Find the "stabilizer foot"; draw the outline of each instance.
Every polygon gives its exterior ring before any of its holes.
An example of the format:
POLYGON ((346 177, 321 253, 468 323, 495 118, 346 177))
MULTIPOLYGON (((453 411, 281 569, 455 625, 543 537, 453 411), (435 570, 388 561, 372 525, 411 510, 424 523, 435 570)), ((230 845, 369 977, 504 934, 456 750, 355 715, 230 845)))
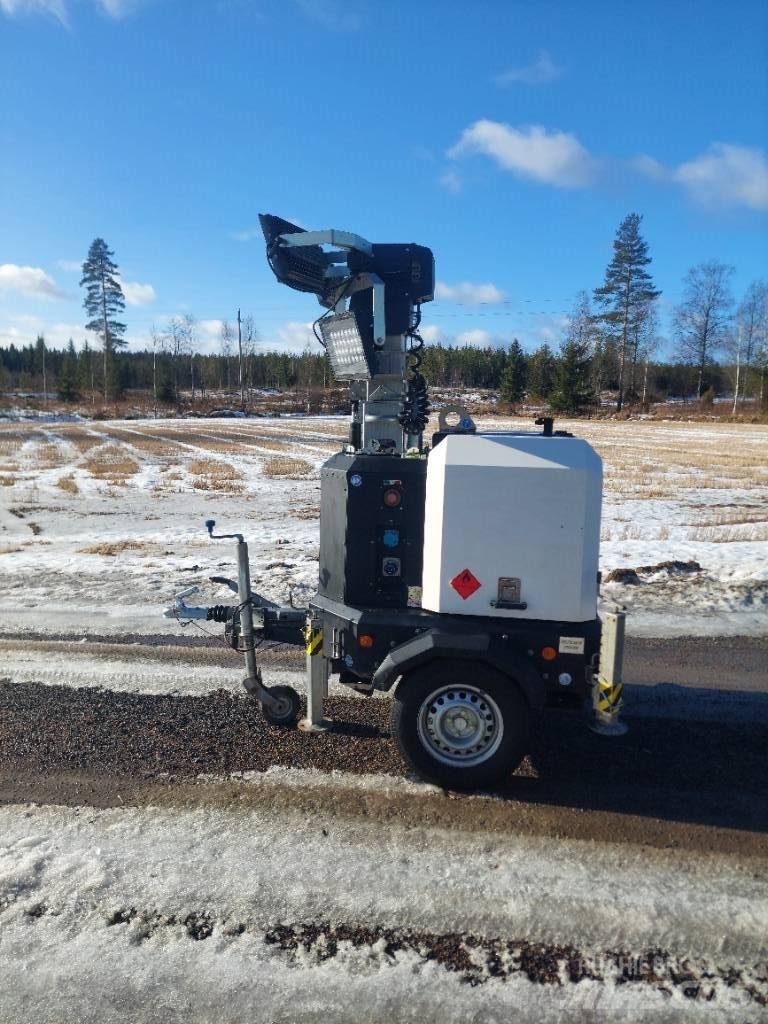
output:
POLYGON ((312 722, 309 718, 302 718, 298 723, 298 730, 310 733, 320 733, 332 730, 334 724, 333 720, 329 719, 323 718, 316 722, 312 722))

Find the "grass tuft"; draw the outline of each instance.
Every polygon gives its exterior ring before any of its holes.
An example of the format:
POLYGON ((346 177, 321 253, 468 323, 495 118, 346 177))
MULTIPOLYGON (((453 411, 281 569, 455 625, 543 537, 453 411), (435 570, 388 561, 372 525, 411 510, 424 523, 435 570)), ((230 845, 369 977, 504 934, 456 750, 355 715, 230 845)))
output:
POLYGON ((238 469, 226 462, 210 459, 195 459, 188 464, 187 469, 193 477, 192 486, 195 490, 214 491, 234 494, 243 492, 242 474, 238 469))
POLYGON ((132 457, 115 445, 107 445, 96 452, 84 461, 84 466, 94 479, 104 480, 113 485, 124 484, 127 478, 135 474, 139 468, 139 464, 132 457))
POLYGON ((274 457, 265 461, 263 465, 263 472, 265 476, 272 478, 295 479, 306 479, 313 469, 313 465, 306 460, 294 457, 274 457))
POLYGON ((78 553, 90 554, 113 557, 126 551, 144 550, 145 545, 140 542, 132 541, 124 541, 104 542, 86 547, 78 550, 78 553))
POLYGON ((62 477, 58 480, 57 485, 61 490, 71 494, 79 494, 79 488, 75 480, 73 475, 70 475, 62 477))

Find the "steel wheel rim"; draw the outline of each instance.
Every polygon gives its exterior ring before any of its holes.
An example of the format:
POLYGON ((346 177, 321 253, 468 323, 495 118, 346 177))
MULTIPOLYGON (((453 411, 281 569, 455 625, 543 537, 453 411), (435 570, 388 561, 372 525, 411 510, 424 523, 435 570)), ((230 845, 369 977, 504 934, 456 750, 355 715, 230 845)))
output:
POLYGON ((432 692, 421 704, 417 718, 417 726, 419 738, 432 757, 443 764, 455 767, 469 767, 485 762, 498 750, 503 736, 503 719, 497 704, 485 691, 473 686, 443 686, 432 692))

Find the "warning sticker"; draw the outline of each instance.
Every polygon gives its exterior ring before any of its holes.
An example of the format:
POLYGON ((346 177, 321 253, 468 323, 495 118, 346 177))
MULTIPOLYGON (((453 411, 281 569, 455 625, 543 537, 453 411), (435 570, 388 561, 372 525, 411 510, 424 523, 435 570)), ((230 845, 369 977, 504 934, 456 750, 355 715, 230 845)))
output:
POLYGON ((585 642, 583 637, 573 637, 561 636, 559 640, 559 653, 566 654, 584 654, 585 642))
POLYGON ((482 585, 481 583, 467 567, 450 580, 450 584, 464 601, 475 593, 482 585))

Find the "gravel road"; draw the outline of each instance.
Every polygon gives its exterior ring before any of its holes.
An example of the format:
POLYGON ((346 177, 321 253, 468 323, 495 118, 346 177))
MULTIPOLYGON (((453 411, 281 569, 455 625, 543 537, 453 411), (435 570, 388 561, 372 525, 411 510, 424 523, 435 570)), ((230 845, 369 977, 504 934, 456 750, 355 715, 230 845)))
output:
MULTIPOLYGON (((478 798, 458 797, 430 802, 428 817, 468 828, 511 828, 528 832, 760 854, 767 852, 768 813, 763 784, 768 728, 765 706, 767 641, 754 638, 683 638, 673 641, 629 640, 626 675, 639 713, 634 716, 630 699, 628 736, 612 741, 591 734, 577 715, 549 712, 538 721, 530 753, 514 777, 478 810, 478 798)), ((6 682, 0 685, 0 802, 112 803, 161 801, 231 800, 233 773, 263 772, 273 766, 401 777, 405 769, 389 736, 389 700, 333 696, 327 710, 336 723, 333 732, 314 736, 268 727, 255 704, 237 694, 218 689, 199 695, 130 693, 91 688, 6 682)), ((174 637, 175 646, 157 648, 144 637, 132 637, 131 654, 147 653, 175 664, 182 675, 185 664, 230 665, 232 655, 206 638, 174 637)), ((80 643, 50 637, 25 640, 48 651, 52 660, 68 648, 106 659, 126 645, 97 636, 80 643)), ((300 669, 301 658, 292 648, 265 651, 264 668, 300 669)), ((396 813, 417 818, 427 807, 401 795, 396 813)), ((353 793, 333 796, 336 812, 360 810, 353 793)), ((290 801, 325 803, 331 799, 327 791, 308 795, 292 791, 290 801)))

